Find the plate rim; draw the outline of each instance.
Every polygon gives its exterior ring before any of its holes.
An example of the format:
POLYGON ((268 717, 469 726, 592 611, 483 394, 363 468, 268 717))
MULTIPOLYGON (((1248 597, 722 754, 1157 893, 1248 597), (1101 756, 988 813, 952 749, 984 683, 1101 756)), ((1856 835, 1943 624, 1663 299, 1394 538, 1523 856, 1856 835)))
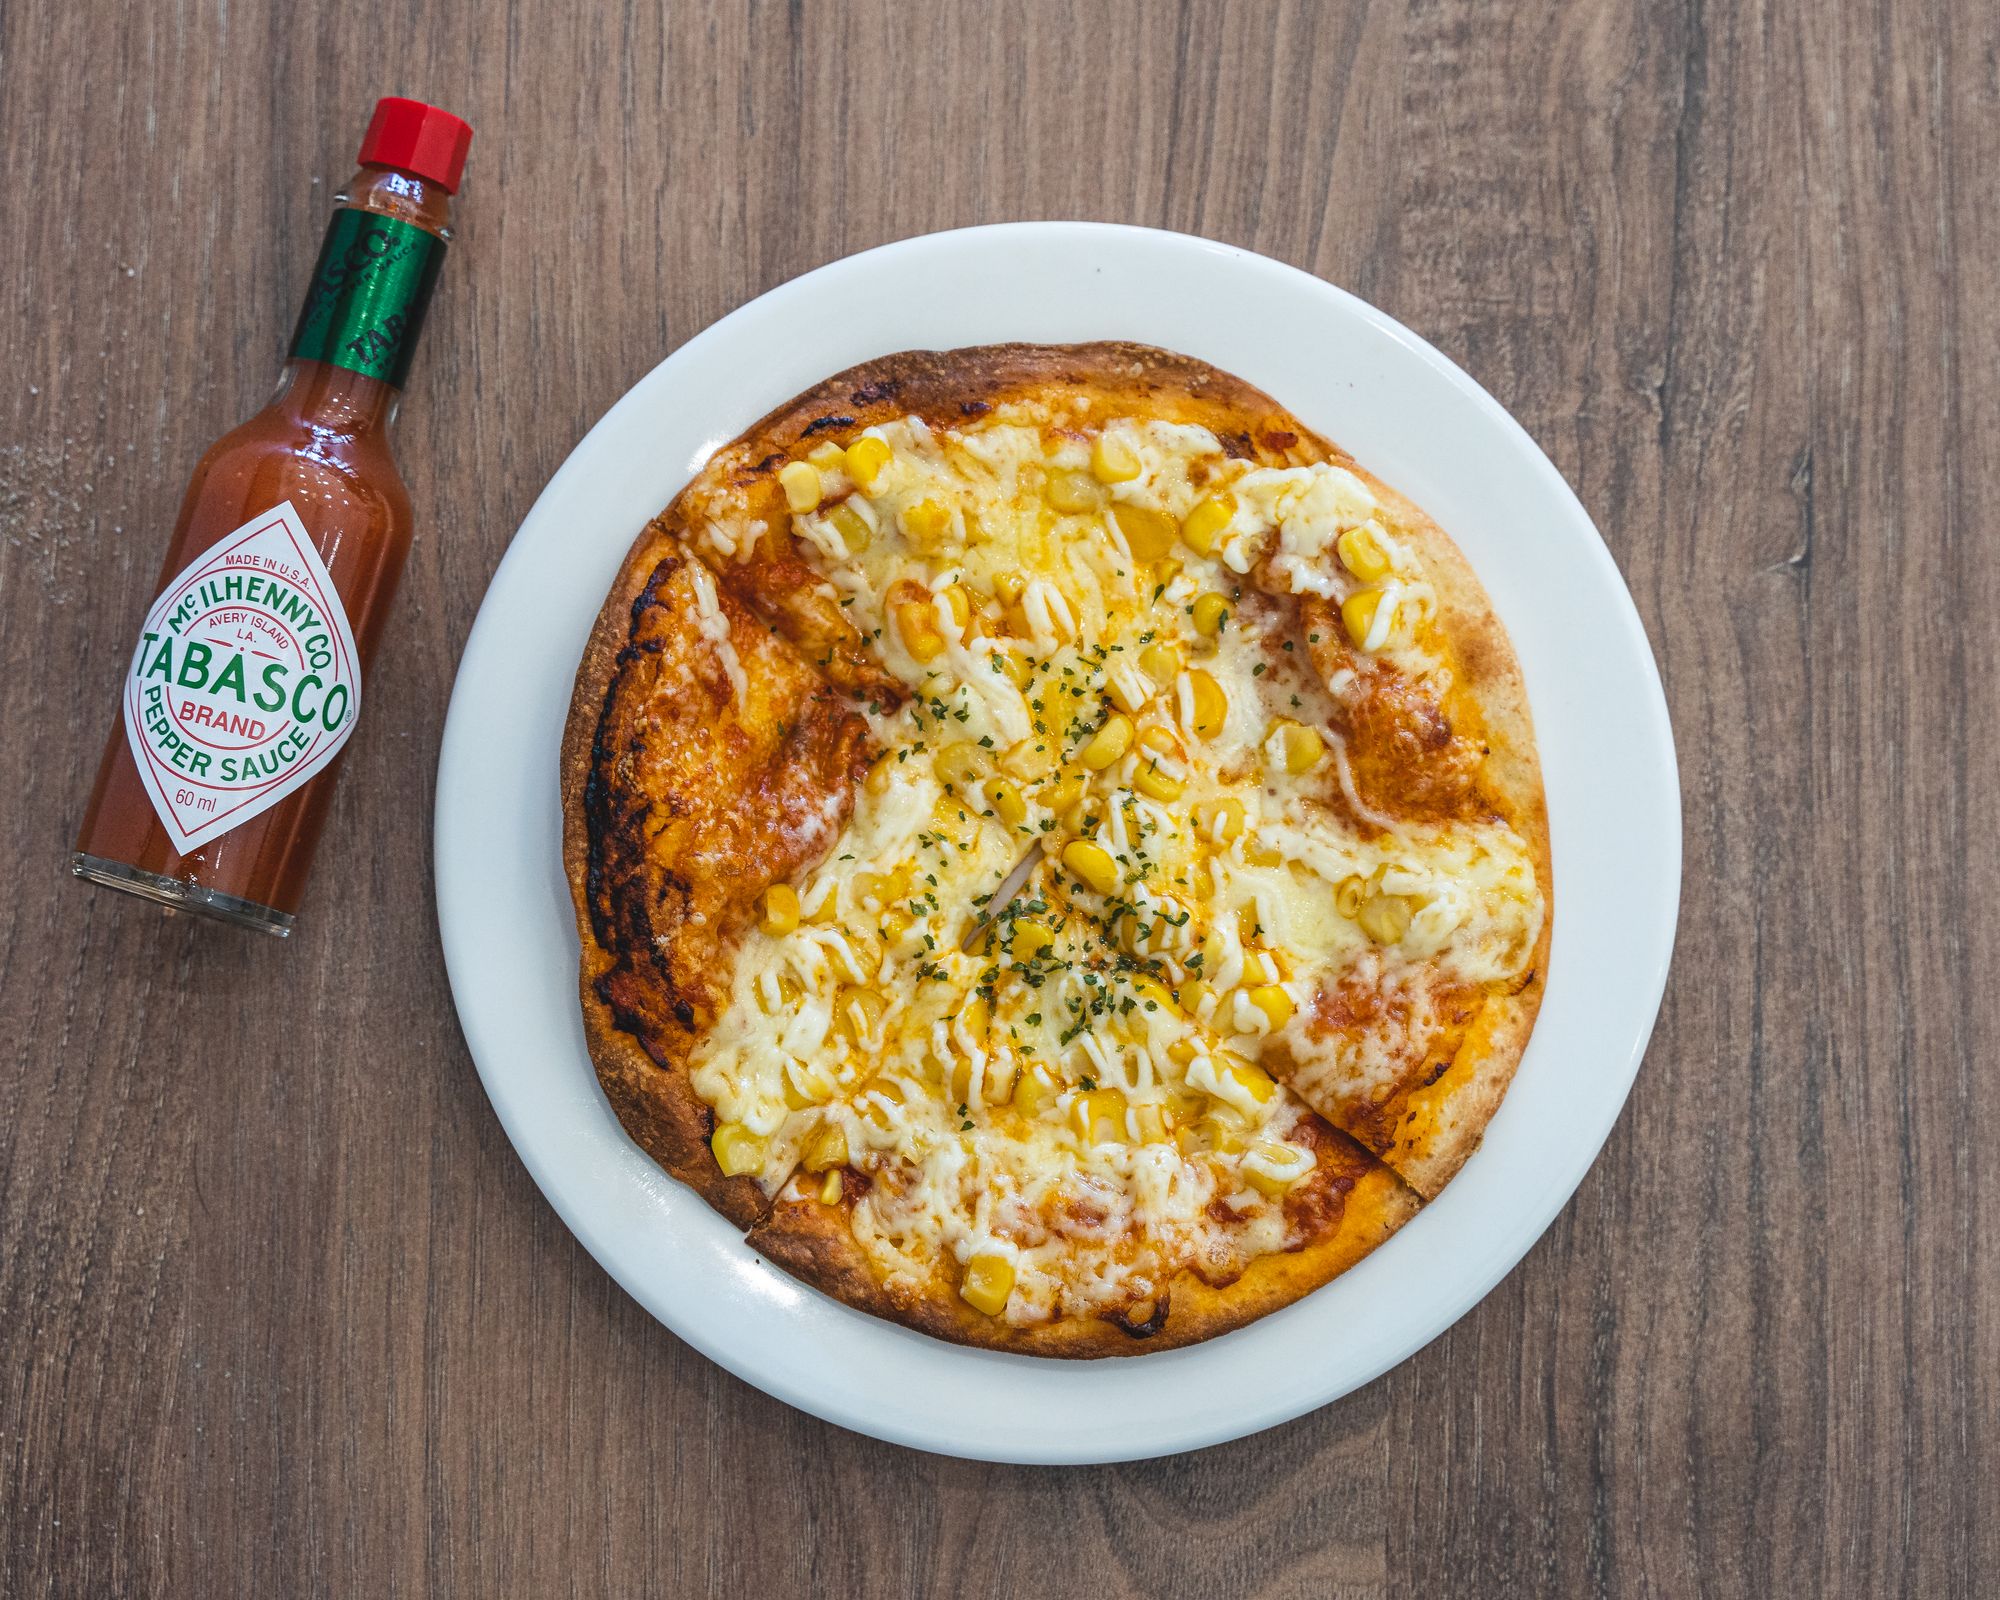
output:
MULTIPOLYGON (((440 939, 461 1033, 504 1133, 545 1199, 602 1269, 670 1332, 743 1381, 828 1422, 912 1448, 974 1459, 1043 1464, 1078 1464, 1140 1459, 1223 1443, 1303 1415, 1372 1382, 1452 1327, 1514 1268, 1575 1195, 1623 1112, 1657 1020, 1676 939, 1681 890, 1681 801, 1677 755, 1658 663, 1627 585, 1598 529, 1574 491, 1518 420, 1472 377, 1415 332, 1346 290, 1283 262, 1197 235, 1111 223, 1035 221, 991 224, 910 236, 825 263, 740 305, 675 348, 623 392, 584 434, 535 498, 489 580, 461 653, 441 737, 433 820, 433 868, 440 939), (835 280, 930 250, 1036 248, 1050 243, 1114 241, 1144 250, 1217 255, 1245 270, 1291 281, 1402 349, 1470 401, 1488 424, 1497 425, 1512 454, 1589 537, 1580 544, 1614 599, 1615 620, 1640 674, 1632 710, 1667 781, 1657 797, 1661 877, 1669 887, 1652 933, 1656 954, 1639 972, 1637 1031, 1605 1053, 1616 1058, 1617 1091, 1587 1132, 1564 1145, 1563 1176, 1506 1232, 1477 1270, 1463 1274, 1447 1311, 1413 1336, 1393 1341, 1334 1385, 1302 1391, 1220 1427, 1158 1433, 1113 1447, 1022 1449, 868 1416, 839 1405, 711 1336, 619 1269, 616 1244, 549 1163, 491 1048, 483 1052, 465 933, 452 908, 462 903, 469 864, 461 861, 454 835, 469 747, 482 737, 473 710, 480 687, 469 667, 489 650, 510 569, 525 566, 532 531, 553 519, 627 420, 640 416, 682 369, 835 280)), ((949 1361, 1051 1364, 1046 1359, 947 1345, 841 1307, 890 1335, 921 1340, 949 1361)), ((1173 1359, 1224 1346, 1249 1330, 1200 1345, 1116 1362, 1170 1372, 1183 1364, 1173 1359)), ((1353 1278, 1401 1244, 1411 1250, 1436 1202, 1346 1276, 1353 1278)), ((735 1243, 752 1264, 776 1273, 739 1236, 735 1243)), ((1541 746, 1544 708, 1530 697, 1541 746)), ((1551 952, 1551 985, 1563 957, 1551 952)), ((549 785, 554 786, 554 753, 548 752, 549 785)), ((754 416, 713 442, 723 443, 754 416)))

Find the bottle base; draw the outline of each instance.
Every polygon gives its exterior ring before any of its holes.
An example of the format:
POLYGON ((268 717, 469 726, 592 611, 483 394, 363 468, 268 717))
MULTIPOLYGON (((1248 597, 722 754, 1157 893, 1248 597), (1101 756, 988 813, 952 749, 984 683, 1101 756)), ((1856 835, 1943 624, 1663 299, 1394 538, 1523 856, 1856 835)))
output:
POLYGON ((245 928, 259 930, 281 938, 288 936, 295 920, 292 915, 183 880, 145 871, 129 865, 77 852, 70 857, 73 874, 92 883, 129 893, 177 911, 184 911, 245 928))

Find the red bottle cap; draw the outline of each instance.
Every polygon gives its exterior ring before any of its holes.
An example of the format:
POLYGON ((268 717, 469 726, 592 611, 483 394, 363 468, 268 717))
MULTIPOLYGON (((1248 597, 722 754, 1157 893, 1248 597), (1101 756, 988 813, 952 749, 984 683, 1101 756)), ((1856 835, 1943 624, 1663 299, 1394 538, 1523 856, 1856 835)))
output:
POLYGON ((357 164, 394 167, 438 184, 449 193, 455 193, 460 183, 473 130, 460 118, 423 102, 399 97, 385 97, 378 100, 360 148, 357 164))

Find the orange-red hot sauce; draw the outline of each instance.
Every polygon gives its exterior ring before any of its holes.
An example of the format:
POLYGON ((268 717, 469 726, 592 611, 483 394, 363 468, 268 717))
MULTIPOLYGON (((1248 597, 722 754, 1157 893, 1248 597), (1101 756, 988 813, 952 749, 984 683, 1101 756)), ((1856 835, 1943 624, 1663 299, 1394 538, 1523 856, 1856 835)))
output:
POLYGON ((416 101, 390 98, 377 103, 353 177, 340 193, 275 398, 264 410, 216 442, 197 465, 122 687, 121 715, 108 743, 71 864, 80 877, 173 906, 281 935, 289 933, 327 810, 340 755, 360 711, 363 683, 410 545, 410 501, 391 451, 390 429, 446 243, 472 129, 456 117, 416 101))

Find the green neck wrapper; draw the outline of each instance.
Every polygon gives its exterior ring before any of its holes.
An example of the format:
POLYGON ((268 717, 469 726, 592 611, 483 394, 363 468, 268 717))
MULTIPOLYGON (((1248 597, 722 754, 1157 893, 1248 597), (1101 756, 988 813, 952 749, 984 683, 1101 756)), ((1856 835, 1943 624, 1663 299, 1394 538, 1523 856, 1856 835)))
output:
POLYGON ((373 212, 344 208, 333 214, 289 350, 289 358, 317 360, 373 377, 400 389, 405 383, 423 319, 446 250, 443 240, 414 224, 373 212))

